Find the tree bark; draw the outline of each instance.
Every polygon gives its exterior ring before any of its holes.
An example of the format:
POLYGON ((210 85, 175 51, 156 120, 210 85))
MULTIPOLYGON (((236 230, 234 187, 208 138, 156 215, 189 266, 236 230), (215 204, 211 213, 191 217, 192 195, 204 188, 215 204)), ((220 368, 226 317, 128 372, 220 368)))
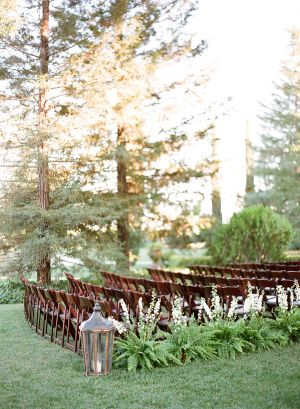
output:
MULTIPOLYGON (((128 198, 127 168, 126 159, 125 155, 126 151, 126 145, 125 130, 124 126, 118 126, 117 141, 118 151, 117 160, 117 171, 118 195, 121 200, 128 198)), ((127 213, 117 220, 117 229, 118 239, 122 246, 122 250, 127 260, 127 267, 129 267, 129 224, 128 213, 127 213)))
MULTIPOLYGON (((47 107, 47 84, 49 69, 49 0, 42 0, 42 15, 40 23, 40 75, 38 113, 39 143, 38 148, 38 186, 39 204, 41 209, 46 212, 49 208, 49 174, 48 163, 47 142, 46 137, 48 128, 47 107)), ((42 250, 37 265, 37 279, 40 284, 51 284, 51 265, 49 251, 49 244, 42 245, 42 250)), ((47 243, 47 235, 49 227, 47 222, 43 221, 41 226, 40 239, 47 243)))
POLYGON ((221 200, 220 187, 219 175, 220 171, 219 167, 218 144, 218 140, 215 134, 215 132, 212 136, 212 151, 213 171, 211 180, 212 184, 212 214, 214 219, 218 222, 222 222, 221 200))

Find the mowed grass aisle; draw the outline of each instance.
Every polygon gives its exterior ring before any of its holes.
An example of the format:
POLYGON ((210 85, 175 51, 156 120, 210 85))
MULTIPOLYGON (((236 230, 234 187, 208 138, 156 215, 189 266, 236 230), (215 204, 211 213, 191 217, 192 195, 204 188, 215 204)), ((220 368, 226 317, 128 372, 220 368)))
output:
POLYGON ((261 353, 240 356, 235 360, 217 360, 203 363, 195 362, 186 366, 157 369, 149 373, 129 373, 115 369, 109 376, 102 378, 84 378, 83 373, 83 365, 82 358, 53 344, 32 332, 25 321, 21 305, 0 305, 0 346, 1 350, 0 371, 0 409, 30 408, 47 409, 57 408, 66 409, 84 408, 89 409, 95 408, 110 409, 124 408, 129 409, 193 409, 215 408, 226 409, 300 409, 300 343, 284 349, 278 349, 261 353))

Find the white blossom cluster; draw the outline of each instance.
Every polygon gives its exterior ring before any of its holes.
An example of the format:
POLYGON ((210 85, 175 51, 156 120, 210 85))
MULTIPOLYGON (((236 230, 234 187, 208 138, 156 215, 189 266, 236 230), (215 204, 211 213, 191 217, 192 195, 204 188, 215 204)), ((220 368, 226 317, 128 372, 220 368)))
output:
POLYGON ((157 322, 158 316, 160 312, 160 307, 161 301, 159 297, 156 301, 155 296, 152 296, 152 299, 146 314, 145 319, 144 319, 146 324, 150 324, 151 325, 157 322))
POLYGON ((139 311, 138 320, 138 331, 140 336, 146 338, 148 337, 155 331, 156 325, 159 319, 161 302, 160 298, 156 298, 153 293, 151 302, 147 311, 145 315, 144 311, 144 307, 143 303, 142 298, 139 299, 138 304, 139 311))
POLYGON ((280 309, 280 310, 284 312, 288 310, 288 297, 287 290, 286 292, 282 285, 278 285, 276 288, 276 292, 278 300, 278 305, 280 309))
POLYGON ((174 326, 177 327, 186 326, 188 321, 188 317, 183 313, 181 304, 181 300, 180 298, 176 296, 174 299, 172 306, 172 321, 174 326))
POLYGON ((128 309, 124 300, 125 299, 121 299, 120 302, 122 309, 125 319, 125 322, 130 325, 130 319, 128 309))
POLYGON ((296 301, 300 301, 300 288, 299 283, 295 278, 293 287, 294 299, 296 301))
POLYGON ((255 287, 251 286, 250 282, 248 282, 247 287, 247 296, 244 303, 244 312, 245 314, 252 313, 258 313, 263 311, 265 307, 263 302, 264 296, 264 291, 255 293, 254 295, 253 291, 255 287))
POLYGON ((203 312, 205 312, 204 318, 210 320, 214 319, 213 318, 213 315, 211 310, 206 301, 204 298, 201 298, 200 301, 198 317, 198 318, 200 321, 203 315, 203 312))
POLYGON ((230 306, 228 310, 227 317, 229 319, 234 319, 236 316, 236 310, 238 306, 238 302, 237 297, 232 297, 232 300, 230 306))
POLYGON ((122 334, 126 332, 127 330, 127 329, 124 324, 124 323, 114 319, 113 317, 108 317, 109 320, 112 321, 113 324, 116 330, 119 334, 122 334))
POLYGON ((214 319, 217 319, 222 317, 224 313, 223 308, 221 303, 221 299, 218 294, 217 291, 217 286, 213 284, 212 288, 211 307, 211 311, 214 319))
MULTIPOLYGON (((225 315, 228 319, 232 319, 235 318, 236 314, 236 309, 238 305, 238 301, 236 297, 233 297, 230 304, 227 314, 226 313, 226 311, 222 306, 220 301, 215 302, 214 303, 212 299, 212 307, 210 308, 206 302, 205 298, 201 298, 200 302, 198 319, 201 320, 203 313, 205 313, 204 318, 209 321, 216 320, 223 318, 225 315)), ((219 296, 217 296, 219 299, 220 300, 219 296)))

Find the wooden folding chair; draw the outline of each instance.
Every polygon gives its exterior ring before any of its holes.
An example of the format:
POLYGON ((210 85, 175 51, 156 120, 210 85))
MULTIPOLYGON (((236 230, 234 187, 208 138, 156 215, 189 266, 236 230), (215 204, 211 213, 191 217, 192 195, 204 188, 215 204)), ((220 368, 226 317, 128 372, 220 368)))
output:
POLYGON ((38 291, 38 290, 37 286, 32 284, 31 287, 32 290, 34 294, 35 302, 34 308, 36 309, 36 316, 35 329, 36 333, 43 334, 43 326, 41 326, 41 318, 43 314, 43 311, 45 307, 45 303, 40 294, 38 291))
POLYGON ((299 281, 300 283, 300 271, 287 271, 286 274, 288 279, 292 279, 293 280, 295 279, 299 281))
POLYGON ((64 313, 60 317, 63 323, 62 330, 62 347, 65 347, 73 351, 75 350, 75 346, 70 342, 70 335, 75 342, 75 329, 77 322, 79 319, 79 313, 78 304, 76 309, 76 304, 75 300, 77 300, 78 295, 76 294, 72 295, 64 292, 65 291, 60 291, 61 298, 65 306, 64 313))
POLYGON ((48 292, 49 296, 51 297, 54 308, 53 307, 54 312, 52 316, 53 321, 51 322, 52 334, 51 332, 52 341, 60 345, 62 345, 62 340, 64 335, 62 331, 63 329, 63 320, 65 316, 66 312, 65 313, 66 307, 61 296, 60 292, 54 289, 49 289, 48 292), (61 335, 61 337, 59 337, 59 332, 61 335))

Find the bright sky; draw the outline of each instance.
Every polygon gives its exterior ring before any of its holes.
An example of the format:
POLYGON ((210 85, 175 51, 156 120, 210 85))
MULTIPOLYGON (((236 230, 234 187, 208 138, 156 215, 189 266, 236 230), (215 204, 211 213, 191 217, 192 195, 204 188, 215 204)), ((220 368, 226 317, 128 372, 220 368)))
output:
POLYGON ((251 135, 254 141, 258 141, 259 125, 257 117, 260 111, 260 102, 268 103, 271 97, 272 87, 272 82, 277 80, 279 76, 280 61, 286 57, 288 40, 287 29, 293 26, 300 28, 300 0, 202 0, 198 16, 195 22, 195 31, 200 38, 207 38, 209 45, 206 57, 214 63, 215 73, 211 85, 211 92, 217 102, 223 100, 227 97, 232 97, 231 110, 227 115, 217 121, 217 133, 220 138, 220 156, 222 161, 221 184, 223 188, 222 195, 222 209, 225 222, 231 216, 232 212, 239 208, 237 197, 238 193, 243 194, 245 182, 244 141, 246 130, 246 123, 248 119, 251 135))

